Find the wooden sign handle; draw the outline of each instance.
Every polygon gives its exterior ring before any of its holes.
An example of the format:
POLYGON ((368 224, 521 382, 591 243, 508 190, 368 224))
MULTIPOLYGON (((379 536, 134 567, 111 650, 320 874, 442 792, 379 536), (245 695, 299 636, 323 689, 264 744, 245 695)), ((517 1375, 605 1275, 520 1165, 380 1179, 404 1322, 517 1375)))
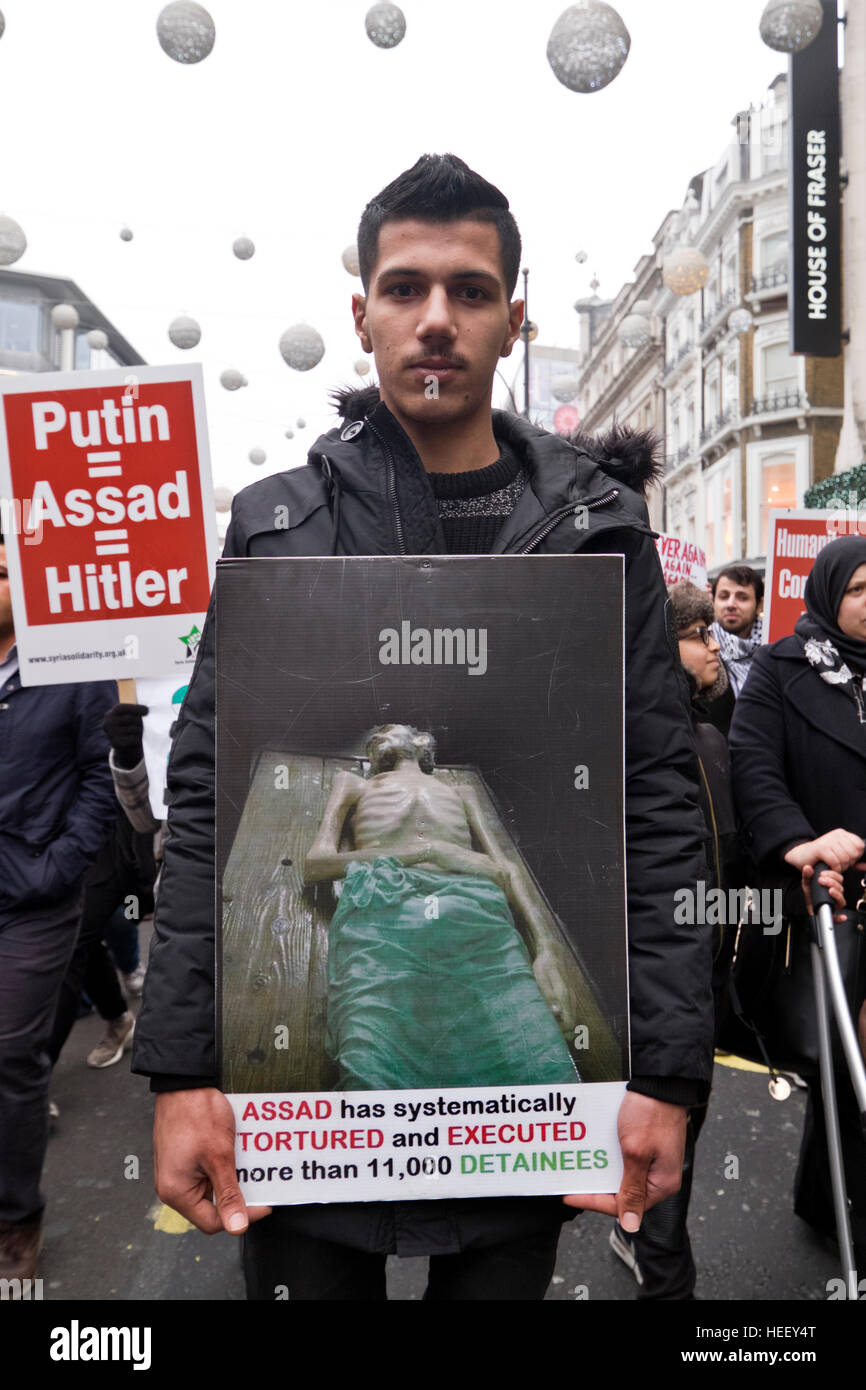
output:
POLYGON ((134 678, 123 678, 117 680, 118 694, 119 702, 126 703, 137 704, 136 686, 134 678))

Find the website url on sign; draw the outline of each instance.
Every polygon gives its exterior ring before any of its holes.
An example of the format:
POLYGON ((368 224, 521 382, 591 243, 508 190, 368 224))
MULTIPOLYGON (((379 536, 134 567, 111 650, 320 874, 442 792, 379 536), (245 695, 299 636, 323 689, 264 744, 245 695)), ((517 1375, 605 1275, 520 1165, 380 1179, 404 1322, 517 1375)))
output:
POLYGON ((34 663, 54 663, 58 661, 68 661, 93 658, 97 659, 123 657, 127 653, 122 649, 110 649, 108 650, 76 651, 71 653, 58 653, 40 656, 34 655, 29 658, 34 663))

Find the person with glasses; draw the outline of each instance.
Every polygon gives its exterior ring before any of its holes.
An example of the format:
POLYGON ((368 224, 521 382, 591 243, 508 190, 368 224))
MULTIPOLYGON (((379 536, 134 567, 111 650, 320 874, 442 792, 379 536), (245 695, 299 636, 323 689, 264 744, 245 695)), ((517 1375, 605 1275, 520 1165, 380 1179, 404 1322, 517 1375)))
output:
MULTIPOLYGON (((708 721, 708 707, 728 689, 728 676, 720 658, 720 644, 711 631, 714 615, 711 596, 686 580, 670 587, 668 591, 679 647, 679 654, 691 695, 692 722, 699 767, 708 875, 705 891, 745 887, 749 865, 740 842, 731 791, 728 749, 724 735, 708 721)), ((681 1189, 646 1213, 637 1235, 627 1235, 616 1222, 609 1238, 612 1249, 633 1272, 639 1286, 638 1300, 689 1300, 695 1297, 696 1272, 687 1227, 696 1140, 706 1113, 706 1105, 690 1107, 681 1189)), ((717 1026, 726 985, 736 924, 726 928, 724 921, 713 928, 713 989, 717 1026)))

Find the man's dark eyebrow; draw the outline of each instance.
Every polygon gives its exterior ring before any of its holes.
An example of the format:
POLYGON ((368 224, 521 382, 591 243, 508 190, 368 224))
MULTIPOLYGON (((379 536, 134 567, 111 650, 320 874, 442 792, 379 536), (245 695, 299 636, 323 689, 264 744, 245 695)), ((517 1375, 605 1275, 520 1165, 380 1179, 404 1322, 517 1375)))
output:
MULTIPOLYGON (((425 272, 415 269, 395 267, 387 267, 376 276, 378 282, 395 277, 403 279, 421 279, 426 278, 425 272)), ((481 279, 497 285, 501 283, 500 279, 488 271, 477 269, 456 272, 447 278, 455 280, 476 280, 481 279)))

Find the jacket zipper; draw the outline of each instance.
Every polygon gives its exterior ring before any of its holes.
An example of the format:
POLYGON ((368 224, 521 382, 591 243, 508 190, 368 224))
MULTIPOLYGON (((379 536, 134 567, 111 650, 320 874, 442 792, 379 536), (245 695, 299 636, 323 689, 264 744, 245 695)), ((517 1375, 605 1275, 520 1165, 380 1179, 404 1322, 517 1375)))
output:
MULTIPOLYGON (((719 835, 712 796, 701 756, 697 753, 697 760, 701 777, 706 794, 712 825, 712 833, 715 855, 715 862, 717 885, 722 891, 726 893, 726 886, 723 882, 719 835)), ((719 958, 724 942, 724 924, 719 924, 719 945, 713 956, 714 963, 719 958)))
POLYGON ((367 416, 366 423, 383 448, 386 460, 386 473, 388 494, 392 505, 399 555, 406 555, 402 525, 397 499, 393 458, 388 444, 371 420, 367 416))
POLYGON ((588 510, 592 510, 608 504, 619 496, 619 489, 612 489, 601 497, 584 504, 574 504, 560 509, 547 519, 543 527, 516 553, 521 554, 528 554, 554 529, 565 516, 575 513, 577 506, 582 505, 588 510))
MULTIPOLYGON (((399 554, 406 554, 401 517, 397 500, 393 458, 389 445, 372 421, 367 416, 366 423, 383 448, 386 460, 386 470, 387 490, 392 507, 399 554)), ((559 510, 546 520, 545 524, 517 553, 528 554, 544 539, 565 516, 574 513, 576 504, 572 504, 559 510)), ((606 505, 618 497, 620 489, 612 489, 601 497, 584 504, 587 510, 593 510, 606 505)))

